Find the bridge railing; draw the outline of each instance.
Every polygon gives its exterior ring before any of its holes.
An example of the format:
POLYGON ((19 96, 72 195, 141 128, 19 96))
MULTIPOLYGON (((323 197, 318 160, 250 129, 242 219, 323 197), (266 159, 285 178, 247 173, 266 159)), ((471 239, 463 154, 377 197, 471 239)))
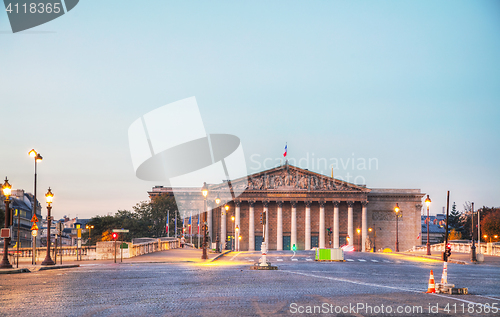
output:
MULTIPOLYGON (((75 246, 64 246, 55 248, 51 246, 51 256, 55 261, 55 254, 59 258, 62 254, 63 261, 74 260, 97 260, 114 259, 116 247, 117 257, 129 258, 150 253, 178 248, 180 247, 180 240, 176 238, 141 238, 134 242, 108 241, 97 242, 95 246, 82 246, 80 249, 75 246), (124 242, 127 246, 124 248, 124 242)), ((22 262, 32 258, 33 254, 33 248, 9 248, 9 256, 13 258, 19 257, 22 262)), ((46 256, 46 247, 36 247, 35 256, 38 262, 43 260, 46 256)), ((3 257, 3 247, 0 252, 3 257)))
MULTIPOLYGON (((476 253, 481 253, 487 255, 500 256, 500 245, 497 243, 491 243, 480 243, 480 245, 475 244, 476 248, 476 253)), ((471 243, 464 243, 450 242, 452 252, 463 253, 471 253, 471 243)), ((444 243, 440 243, 436 244, 431 244, 431 251, 439 252, 443 252, 445 248, 444 243)), ((425 245, 419 246, 414 247, 411 251, 425 251, 427 250, 425 245)))

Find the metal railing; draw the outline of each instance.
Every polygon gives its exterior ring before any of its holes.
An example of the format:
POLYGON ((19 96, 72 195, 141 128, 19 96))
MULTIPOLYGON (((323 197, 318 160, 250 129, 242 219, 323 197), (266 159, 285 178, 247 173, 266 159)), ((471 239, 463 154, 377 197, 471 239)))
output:
MULTIPOLYGON (((493 243, 486 243, 482 242, 479 247, 476 242, 476 253, 481 253, 487 255, 500 256, 500 245, 493 243)), ((471 243, 459 243, 451 242, 451 251, 461 253, 471 253, 471 243)), ((444 243, 440 243, 431 245, 431 251, 440 252, 444 252, 445 247, 444 243)), ((426 251, 426 246, 417 246, 419 247, 415 247, 410 251, 426 251)))

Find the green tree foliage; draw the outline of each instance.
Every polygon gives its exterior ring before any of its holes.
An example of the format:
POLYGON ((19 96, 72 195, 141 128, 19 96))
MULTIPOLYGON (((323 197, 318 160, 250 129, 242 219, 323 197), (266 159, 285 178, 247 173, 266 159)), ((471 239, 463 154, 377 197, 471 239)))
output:
MULTIPOLYGON (((167 211, 169 215, 170 224, 169 229, 170 236, 174 236, 174 218, 177 213, 177 207, 173 197, 165 196, 159 196, 154 198, 151 202, 142 202, 138 203, 133 207, 133 211, 123 210, 118 210, 114 216, 97 216, 91 219, 88 224, 94 226, 91 232, 91 243, 94 244, 98 241, 104 241, 109 240, 112 229, 128 229, 130 233, 120 233, 119 240, 126 241, 130 241, 134 238, 146 237, 150 237, 154 238, 167 236, 166 227, 167 211)), ((178 225, 182 223, 180 218, 177 214, 178 220, 178 225)))
POLYGON ((462 213, 461 212, 457 210, 456 204, 457 203, 453 202, 452 208, 449 214, 448 219, 449 225, 449 229, 455 229, 456 232, 461 233, 462 233, 463 227, 461 220, 462 213))
POLYGON ((460 232, 456 231, 455 229, 451 229, 451 230, 448 235, 448 241, 455 240, 460 240, 462 236, 460 232))

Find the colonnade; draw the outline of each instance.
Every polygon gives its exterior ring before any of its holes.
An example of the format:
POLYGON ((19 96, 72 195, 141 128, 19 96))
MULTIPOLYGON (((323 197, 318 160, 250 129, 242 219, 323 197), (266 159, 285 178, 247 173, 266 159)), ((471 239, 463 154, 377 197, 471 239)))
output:
MULTIPOLYGON (((333 201, 329 202, 321 201, 317 202, 305 201, 305 216, 303 221, 305 221, 305 233, 304 246, 306 250, 311 249, 311 231, 312 227, 311 218, 311 205, 315 203, 319 203, 319 221, 318 225, 319 237, 319 248, 325 248, 326 227, 325 212, 325 205, 332 202, 334 208, 333 215, 333 248, 340 248, 340 234, 339 209, 340 201, 333 201)), ((255 251, 255 201, 248 201, 249 206, 248 223, 248 251, 255 251)), ((284 201, 277 201, 276 234, 276 242, 277 250, 283 250, 283 207, 284 201)), ((290 230, 291 236, 290 246, 297 245, 297 201, 289 201, 291 208, 290 230)), ((367 201, 361 201, 362 207, 362 211, 361 216, 362 220, 361 235, 361 251, 365 252, 365 242, 368 234, 367 221, 367 201)), ((347 232, 349 239, 348 244, 354 246, 353 206, 355 201, 347 201, 348 210, 347 221, 347 232)), ((267 223, 265 235, 266 242, 269 243, 269 201, 262 201, 263 207, 263 211, 266 211, 266 221, 267 223)), ((235 202, 235 227, 241 228, 240 215, 241 201, 235 202)), ((235 241, 239 241, 240 231, 235 232, 235 241)), ((225 224, 220 230, 225 236, 225 224)), ((221 223, 225 223, 225 216, 221 215, 223 218, 221 223)))

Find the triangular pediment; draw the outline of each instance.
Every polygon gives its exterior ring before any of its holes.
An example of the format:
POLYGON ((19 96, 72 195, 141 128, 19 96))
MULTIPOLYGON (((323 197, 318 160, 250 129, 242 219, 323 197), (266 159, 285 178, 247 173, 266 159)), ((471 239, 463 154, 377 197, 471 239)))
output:
MULTIPOLYGON (((370 192, 371 190, 363 186, 360 186, 330 177, 291 165, 286 164, 275 168, 249 175, 249 176, 233 180, 231 182, 232 187, 240 190, 251 191, 331 191, 370 192)), ((211 188, 217 190, 218 187, 223 186, 223 184, 211 185, 211 188)))

